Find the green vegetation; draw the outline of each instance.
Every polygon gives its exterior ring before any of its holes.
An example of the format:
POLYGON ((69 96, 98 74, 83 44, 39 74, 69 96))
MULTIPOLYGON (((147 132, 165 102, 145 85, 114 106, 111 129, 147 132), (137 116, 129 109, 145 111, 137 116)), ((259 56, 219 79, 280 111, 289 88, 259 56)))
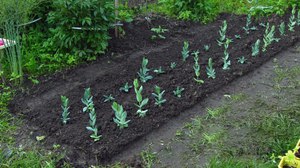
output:
POLYGON ((128 127, 128 122, 129 124, 130 120, 126 120, 127 116, 127 112, 125 110, 124 112, 123 106, 118 104, 117 102, 113 102, 112 106, 113 112, 114 110, 115 118, 114 116, 113 120, 117 125, 120 129, 122 129, 128 127))
POLYGON ((175 62, 171 62, 170 64, 170 68, 173 69, 175 69, 177 64, 175 62))
POLYGON ((224 43, 226 39, 227 25, 227 21, 225 20, 224 19, 223 24, 224 25, 220 26, 219 35, 220 35, 220 39, 218 40, 217 41, 219 46, 222 46, 224 43))
POLYGON ((103 95, 104 99, 105 100, 103 102, 107 103, 105 102, 111 102, 115 100, 115 98, 111 95, 113 94, 108 94, 110 95, 103 95))
POLYGON ((134 104, 138 107, 137 114, 141 117, 145 117, 148 110, 143 110, 143 107, 148 104, 149 99, 147 98, 143 99, 142 96, 142 94, 143 86, 139 86, 139 84, 138 79, 135 79, 133 83, 134 84, 134 88, 136 95, 136 99, 138 103, 139 104, 134 104))
POLYGON ((62 106, 61 106, 63 111, 62 112, 62 120, 63 124, 67 124, 68 120, 70 120, 69 115, 70 114, 69 109, 69 99, 65 96, 61 96, 61 98, 62 106))
POLYGON ((285 24, 286 23, 282 22, 279 27, 279 31, 281 36, 285 35, 285 24))
POLYGON ((156 85, 154 89, 154 93, 151 94, 154 96, 155 100, 155 105, 159 106, 159 107, 166 102, 166 99, 163 98, 163 96, 165 92, 165 90, 161 91, 161 88, 160 87, 156 85))
POLYGON ((173 91, 173 93, 176 97, 181 98, 182 94, 182 93, 185 89, 181 87, 177 86, 176 88, 177 89, 173 91))
POLYGON ((204 83, 204 81, 200 79, 200 72, 199 57, 199 51, 195 51, 191 54, 194 55, 194 67, 193 65, 194 72, 196 77, 194 79, 197 83, 202 84, 204 83))
POLYGON ((208 52, 210 48, 210 45, 204 45, 204 47, 203 47, 206 52, 208 52))
POLYGON ((189 48, 189 43, 186 41, 184 41, 184 43, 183 48, 181 54, 182 52, 182 56, 184 63, 186 61, 189 56, 189 51, 190 53, 189 48))
POLYGON ((84 95, 82 99, 81 98, 82 103, 86 106, 83 108, 83 111, 84 113, 90 111, 94 108, 94 104, 92 99, 94 98, 91 96, 91 90, 90 88, 86 88, 84 92, 84 95))
POLYGON ((277 42, 281 39, 280 38, 276 38, 274 37, 275 33, 275 26, 273 25, 270 30, 269 22, 266 27, 266 28, 263 40, 264 44, 262 50, 264 52, 268 51, 267 50, 267 48, 273 41, 277 42))
POLYGON ((250 28, 251 22, 251 14, 249 14, 248 13, 247 18, 246 26, 242 28, 245 30, 246 34, 249 34, 249 31, 251 30, 254 31, 252 30, 257 30, 257 28, 255 26, 251 27, 250 28))
POLYGON ((258 39, 252 47, 252 56, 255 57, 259 55, 260 51, 260 40, 258 39))
POLYGON ((127 81, 124 86, 122 86, 119 90, 124 92, 126 93, 130 92, 129 91, 132 87, 132 85, 129 85, 127 81))
POLYGON ((206 68, 206 72, 208 76, 208 78, 210 78, 215 79, 216 77, 216 73, 214 68, 213 67, 213 63, 211 58, 209 58, 208 62, 208 66, 206 68))
POLYGON ((248 60, 243 56, 238 58, 238 63, 243 64, 248 60))
POLYGON ((151 70, 147 68, 148 63, 148 59, 144 57, 142 61, 142 67, 141 67, 139 72, 138 73, 139 76, 141 81, 144 83, 148 82, 147 81, 152 79, 153 77, 147 73, 151 70))
POLYGON ((163 35, 164 33, 170 31, 167 29, 165 29, 160 26, 156 27, 158 28, 152 28, 151 31, 155 33, 155 34, 151 36, 152 41, 153 40, 158 39, 163 39, 167 38, 163 35))
POLYGON ((229 56, 230 56, 228 52, 229 44, 233 41, 230 39, 226 38, 226 40, 224 44, 224 49, 225 47, 224 53, 224 57, 222 58, 223 60, 223 70, 229 70, 230 68, 231 62, 229 58, 229 56))
POLYGON ((99 141, 102 136, 103 135, 99 135, 98 132, 98 128, 96 124, 96 115, 95 108, 92 108, 89 112, 89 126, 85 128, 88 130, 93 132, 93 134, 89 136, 95 141, 99 141))
POLYGON ((294 28, 297 23, 295 15, 296 13, 296 6, 293 6, 292 13, 289 19, 289 25, 288 23, 289 31, 293 31, 291 32, 295 31, 294 28))
POLYGON ((166 72, 162 69, 161 65, 159 68, 154 70, 153 72, 154 72, 158 74, 162 74, 166 72))

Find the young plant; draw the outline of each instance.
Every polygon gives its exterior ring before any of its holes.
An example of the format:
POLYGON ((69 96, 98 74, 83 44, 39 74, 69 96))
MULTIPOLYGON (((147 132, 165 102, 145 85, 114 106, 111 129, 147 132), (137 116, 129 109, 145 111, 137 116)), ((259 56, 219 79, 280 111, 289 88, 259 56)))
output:
POLYGON ((300 26, 300 9, 298 10, 297 21, 297 25, 300 26))
POLYGON ((142 96, 142 94, 143 86, 139 86, 139 84, 138 79, 135 79, 133 83, 134 84, 134 88, 136 95, 136 99, 138 103, 139 104, 134 104, 138 107, 137 114, 141 117, 145 117, 148 110, 143 110, 143 107, 148 103, 149 99, 147 98, 143 99, 142 96))
POLYGON ((186 41, 184 41, 184 45, 182 51, 182 56, 184 63, 186 60, 189 56, 189 43, 186 41))
POLYGON ((279 27, 279 31, 281 36, 285 35, 285 24, 286 23, 282 22, 279 27))
POLYGON ((224 57, 222 58, 223 60, 223 70, 229 70, 230 69, 231 61, 229 59, 229 54, 226 49, 224 52, 224 57))
POLYGON ((209 58, 208 62, 208 66, 206 68, 206 72, 208 76, 208 78, 210 78, 215 79, 216 77, 216 73, 214 67, 213 69, 213 65, 212 58, 209 58))
POLYGON ((170 31, 168 29, 164 29, 160 26, 156 28, 153 28, 150 30, 156 34, 152 35, 151 39, 153 40, 156 39, 160 38, 161 39, 165 39, 166 38, 163 34, 168 31, 170 31))
POLYGON ((201 84, 205 83, 204 82, 204 81, 200 79, 200 66, 198 60, 199 62, 199 53, 200 52, 196 51, 192 53, 194 56, 194 62, 195 62, 193 67, 195 74, 196 78, 193 79, 198 83, 201 84))
POLYGON ((219 35, 220 35, 220 39, 218 40, 217 41, 219 46, 223 46, 222 45, 226 38, 227 25, 227 21, 225 19, 223 22, 223 26, 220 26, 219 35))
POLYGON ((151 94, 155 97, 155 105, 159 106, 159 107, 164 103, 166 102, 166 99, 163 98, 163 94, 165 93, 165 90, 163 91, 162 92, 160 87, 156 85, 155 88, 154 92, 156 92, 151 94))
POLYGON ((124 86, 122 86, 119 90, 124 92, 126 93, 130 92, 129 91, 132 87, 132 85, 129 85, 127 81, 124 86))
POLYGON ((110 102, 115 100, 115 98, 111 95, 113 94, 108 94, 110 95, 103 95, 104 99, 104 102, 110 102))
POLYGON ((125 110, 124 112, 123 106, 118 104, 117 102, 113 102, 112 106, 113 112, 114 110, 115 118, 114 116, 113 120, 117 125, 120 129, 122 129, 128 127, 128 122, 129 124, 130 120, 126 120, 127 116, 127 114, 125 110))
POLYGON ((292 31, 293 33, 294 29, 294 28, 297 23, 295 16, 296 12, 296 6, 293 6, 292 13, 289 19, 289 25, 288 23, 289 31, 292 31))
POLYGON ((266 27, 266 28, 263 40, 264 44, 262 50, 263 52, 267 51, 267 47, 274 41, 278 42, 281 39, 277 38, 274 37, 275 33, 275 26, 273 25, 270 30, 269 24, 269 22, 266 27))
POLYGON ((138 73, 139 76, 141 81, 144 83, 147 82, 147 81, 152 79, 153 77, 147 73, 151 70, 147 68, 148 60, 148 59, 144 57, 142 61, 142 67, 141 67, 139 72, 138 73))
POLYGON ((238 58, 238 63, 243 64, 248 60, 243 56, 238 58))
POLYGON ((91 92, 90 88, 86 88, 84 94, 83 98, 81 99, 82 103, 86 106, 83 108, 83 112, 91 111, 94 107, 94 104, 92 99, 94 98, 91 96, 91 92))
POLYGON ((210 47, 210 45, 204 45, 204 49, 207 53, 209 51, 210 47))
POLYGON ((102 136, 103 135, 98 135, 98 127, 96 125, 96 116, 95 107, 94 109, 93 107, 89 113, 89 126, 85 128, 88 130, 93 132, 92 136, 91 134, 90 137, 95 141, 99 141, 102 136))
POLYGON ((236 40, 237 39, 241 39, 241 36, 239 35, 235 35, 236 40))
POLYGON ((225 50, 227 50, 229 48, 229 44, 233 42, 233 40, 228 38, 225 39, 227 40, 223 43, 224 45, 225 50))
POLYGON ((177 64, 175 62, 171 62, 170 67, 172 69, 176 68, 177 64))
POLYGON ((245 30, 246 34, 250 34, 249 33, 251 22, 251 16, 249 13, 247 16, 246 26, 242 28, 245 30))
POLYGON ((176 97, 181 98, 182 93, 185 89, 178 86, 177 85, 176 90, 173 91, 173 93, 176 97))
POLYGON ((166 72, 162 69, 161 65, 159 68, 154 70, 154 72, 158 74, 162 74, 166 72))
POLYGON ((62 104, 61 106, 63 111, 62 112, 62 120, 63 124, 67 124, 67 121, 70 120, 69 115, 70 114, 68 104, 69 106, 69 99, 65 96, 61 96, 61 100, 62 104))
POLYGON ((260 40, 258 39, 254 45, 252 47, 252 56, 255 57, 259 54, 260 50, 260 40))

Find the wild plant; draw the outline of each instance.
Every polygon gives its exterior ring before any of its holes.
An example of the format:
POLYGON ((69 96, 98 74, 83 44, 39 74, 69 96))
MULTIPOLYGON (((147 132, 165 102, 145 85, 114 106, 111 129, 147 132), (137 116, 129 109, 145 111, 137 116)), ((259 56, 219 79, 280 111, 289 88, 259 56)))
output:
POLYGON ((153 72, 154 72, 158 74, 162 74, 166 72, 162 69, 161 65, 159 68, 154 70, 153 72))
POLYGON ((172 69, 176 68, 177 64, 175 62, 171 62, 170 67, 172 69))
POLYGON ((279 31, 281 36, 285 35, 285 24, 286 23, 282 22, 279 27, 279 31))
POLYGON ((110 95, 103 95, 104 99, 104 102, 110 102, 115 100, 115 98, 111 95, 113 94, 108 94, 110 95))
POLYGON ((67 124, 68 120, 70 120, 69 115, 70 114, 69 109, 69 105, 68 107, 69 103, 69 99, 65 96, 61 96, 61 100, 62 104, 61 106, 63 111, 62 112, 62 120, 63 124, 67 124))
POLYGON ((225 20, 224 19, 223 24, 224 25, 220 26, 219 34, 220 36, 220 38, 221 39, 217 40, 219 46, 223 46, 222 45, 226 38, 227 25, 227 21, 225 20))
POLYGON ((113 112, 114 110, 115 118, 114 116, 113 120, 117 125, 120 129, 122 129, 128 127, 128 122, 129 124, 130 120, 126 120, 127 116, 127 112, 125 110, 124 112, 123 106, 118 104, 117 102, 113 102, 112 106, 113 112))
POLYGON ((296 12, 296 6, 293 6, 292 13, 289 19, 289 25, 288 23, 289 31, 292 31, 293 33, 294 29, 294 28, 297 23, 295 16, 296 12))
POLYGON ((264 44, 262 50, 264 52, 266 51, 268 46, 274 41, 278 42, 281 39, 277 38, 274 37, 275 33, 275 26, 273 25, 270 30, 269 24, 269 22, 266 27, 266 28, 263 40, 264 44))
POLYGON ((210 78, 215 79, 216 77, 216 73, 214 67, 213 69, 213 65, 212 58, 209 58, 208 62, 208 66, 206 68, 206 72, 208 76, 208 78, 210 78))
POLYGON ((144 57, 142 61, 142 67, 141 67, 139 72, 138 73, 139 76, 141 81, 144 83, 147 82, 147 81, 152 79, 153 77, 147 73, 151 70, 147 68, 148 60, 148 59, 144 57))
POLYGON ((166 102, 166 99, 163 98, 163 96, 165 92, 165 90, 161 91, 161 88, 160 87, 156 85, 154 89, 154 92, 156 92, 151 94, 155 97, 155 105, 159 106, 159 107, 164 103, 166 102))
POLYGON ((243 56, 238 58, 238 63, 243 64, 248 60, 243 56))
POLYGON ((222 58, 223 60, 223 70, 229 70, 230 69, 231 61, 229 59, 229 54, 226 49, 224 52, 224 57, 222 58))
POLYGON ((184 41, 184 45, 182 51, 182 56, 184 63, 186 60, 189 56, 189 43, 186 41, 184 41))
POLYGON ((258 39, 252 47, 252 56, 255 57, 259 54, 260 50, 260 40, 258 39))
POLYGON ((177 89, 173 91, 173 93, 176 97, 181 98, 182 94, 182 93, 185 89, 181 87, 177 86, 176 88, 177 89))
POLYGON ((210 47, 210 45, 204 45, 204 49, 207 53, 209 51, 210 47))
POLYGON ((95 108, 92 108, 90 112, 89 113, 89 126, 85 128, 88 130, 93 132, 92 136, 91 134, 90 137, 95 141, 99 141, 102 136, 103 135, 98 135, 98 128, 96 124, 96 115, 95 108))
POLYGON ((143 110, 143 107, 148 103, 149 99, 147 98, 143 99, 142 96, 142 94, 143 86, 139 86, 139 84, 138 79, 135 79, 133 83, 134 84, 134 88, 136 95, 136 99, 138 103, 139 104, 134 104, 138 107, 137 114, 141 117, 145 117, 148 110, 143 110))
POLYGON ((91 92, 90 88, 86 88, 84 94, 83 98, 81 99, 82 103, 86 106, 83 108, 83 112, 91 111, 94 107, 94 104, 92 99, 94 98, 91 96, 91 92))
POLYGON ((158 38, 163 39, 167 38, 163 35, 164 33, 170 31, 167 29, 165 29, 160 26, 156 27, 158 28, 152 28, 151 31, 155 33, 155 34, 151 36, 152 41, 153 40, 158 38))
POLYGON ((129 85, 127 81, 124 86, 122 86, 119 90, 124 92, 126 93, 130 92, 129 91, 132 87, 132 85, 129 85))
POLYGON ((236 40, 237 39, 241 39, 241 36, 239 35, 235 35, 236 40))
POLYGON ((194 51, 192 54, 194 55, 194 62, 195 62, 193 67, 196 78, 193 79, 198 83, 201 84, 205 83, 204 82, 204 81, 200 79, 200 66, 198 60, 199 62, 199 53, 198 51, 194 51))

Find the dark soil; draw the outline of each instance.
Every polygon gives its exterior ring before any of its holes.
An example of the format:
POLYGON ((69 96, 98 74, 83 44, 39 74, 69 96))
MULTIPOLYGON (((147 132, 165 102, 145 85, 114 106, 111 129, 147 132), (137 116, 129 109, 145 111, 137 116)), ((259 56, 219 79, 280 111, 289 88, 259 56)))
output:
POLYGON ((208 25, 167 20, 162 18, 153 19, 151 24, 141 18, 130 24, 126 24, 124 28, 126 35, 124 39, 111 39, 109 52, 95 62, 49 76, 41 78, 40 84, 29 88, 26 93, 18 94, 11 105, 11 111, 17 114, 22 115, 27 119, 29 124, 39 128, 38 130, 33 130, 33 135, 46 135, 45 146, 51 146, 55 143, 61 145, 68 150, 66 159, 76 167, 85 167, 91 165, 108 163, 113 156, 126 148, 140 137, 148 133, 191 107, 209 94, 241 76, 255 69, 281 51, 293 45, 300 39, 300 26, 296 27, 294 32, 287 32, 286 36, 281 37, 276 29, 276 37, 282 38, 279 42, 272 43, 267 52, 263 53, 256 57, 251 57, 251 47, 258 38, 262 40, 265 28, 258 24, 269 22, 277 27, 283 21, 288 22, 289 15, 282 17, 272 16, 258 21, 253 24, 258 27, 259 31, 252 31, 248 36, 242 28, 246 22, 246 16, 240 16, 223 14, 217 21, 208 25), (155 69, 161 66, 167 73, 159 75, 151 72, 154 78, 147 83, 143 83, 143 97, 149 97, 150 100, 146 108, 150 110, 145 118, 141 118, 136 115, 135 96, 132 88, 128 94, 120 92, 119 88, 127 82, 132 83, 134 78, 138 78, 137 74, 143 57, 147 57, 149 61, 148 68, 155 69), (103 139, 95 143, 89 136, 91 132, 86 130, 89 118, 87 114, 82 113, 83 104, 80 102, 86 87, 91 87, 97 115, 97 121, 103 139), (120 130, 113 121, 114 114, 111 108, 111 103, 104 103, 103 95, 113 95, 118 103, 123 105, 128 114, 128 119, 131 120, 128 128, 120 130), (224 48, 217 45, 219 27, 226 18, 228 25, 227 36, 235 41, 230 44, 229 50, 231 62, 231 69, 226 71, 222 70, 223 60, 222 60, 224 48), (183 41, 190 41, 190 51, 199 50, 200 54, 201 76, 205 83, 200 85, 193 80, 194 76, 193 66, 194 61, 191 55, 186 62, 183 62, 181 56, 183 41), (61 124, 61 108, 60 95, 66 95, 70 100, 71 121, 66 125, 61 124), (168 101, 161 107, 154 106, 154 100, 151 95, 156 84, 166 91, 164 98, 168 101), (165 40, 152 41, 150 28, 159 26, 169 29, 165 40), (213 59, 217 75, 216 80, 208 79, 205 70, 209 58, 213 59), (185 88, 181 99, 175 97, 172 92, 178 86, 185 88), (238 64, 237 58, 243 56, 247 59, 246 64, 238 64), (169 66, 171 62, 176 62, 177 66, 173 71, 169 66), (211 45, 210 49, 207 53, 203 49, 203 45, 211 45), (241 35, 242 39, 234 39, 237 34, 241 35))

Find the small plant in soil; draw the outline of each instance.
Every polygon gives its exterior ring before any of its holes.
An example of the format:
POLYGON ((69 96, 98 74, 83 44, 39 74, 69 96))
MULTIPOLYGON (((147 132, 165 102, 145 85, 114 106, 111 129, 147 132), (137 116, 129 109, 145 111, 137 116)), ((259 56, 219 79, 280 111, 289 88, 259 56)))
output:
POLYGON ((229 44, 233 42, 233 40, 228 38, 227 37, 225 43, 224 41, 224 46, 225 50, 228 50, 229 46, 229 44))
POLYGON ((269 22, 266 27, 266 28, 263 40, 264 44, 262 50, 263 52, 267 51, 267 47, 274 41, 279 42, 279 41, 281 39, 277 38, 274 37, 275 33, 275 26, 273 25, 270 30, 269 22))
POLYGON ((176 97, 181 98, 182 94, 182 93, 185 89, 181 87, 177 86, 176 88, 177 89, 173 91, 173 93, 176 97))
POLYGON ((297 148, 292 151, 293 150, 290 150, 285 154, 285 156, 279 156, 280 159, 284 159, 284 164, 283 168, 284 167, 298 168, 300 166, 300 162, 298 158, 295 156, 294 151, 297 150, 298 150, 297 148))
POLYGON ((129 85, 127 81, 124 86, 122 86, 119 90, 124 92, 126 93, 130 92, 129 91, 132 87, 132 85, 129 85))
POLYGON ((162 74, 166 72, 162 69, 161 65, 159 68, 154 70, 153 72, 154 72, 158 74, 162 74))
POLYGON ((153 77, 147 73, 151 70, 147 68, 148 60, 148 59, 144 57, 142 61, 142 67, 141 67, 139 72, 138 73, 139 76, 141 81, 144 83, 147 82, 147 81, 152 79, 153 77))
POLYGON ((282 22, 279 27, 279 31, 281 36, 285 35, 285 24, 286 23, 282 22))
POLYGON ((235 35, 236 40, 237 39, 241 39, 241 36, 239 35, 235 35))
POLYGON ((117 125, 120 129, 122 129, 128 127, 128 122, 129 124, 130 120, 126 120, 127 116, 127 112, 125 110, 124 112, 123 106, 118 104, 117 102, 113 102, 112 106, 113 112, 114 110, 115 118, 114 116, 113 120, 117 125))
POLYGON ((182 51, 182 56, 184 63, 186 61, 189 56, 189 43, 186 41, 184 41, 184 45, 182 51))
POLYGON ((259 27, 260 26, 265 28, 267 26, 263 23, 259 23, 259 27))
POLYGON ((108 94, 110 95, 103 95, 104 99, 104 102, 111 102, 115 100, 115 98, 111 95, 113 94, 108 94))
POLYGON ((206 72, 208 76, 208 78, 210 78, 215 79, 216 77, 216 73, 214 67, 213 69, 213 65, 212 58, 209 58, 208 62, 208 66, 206 68, 206 72))
POLYGON ((259 55, 260 49, 260 40, 258 39, 252 47, 252 56, 255 57, 259 55))
POLYGON ((207 53, 209 51, 210 47, 210 45, 204 45, 204 49, 207 53))
POLYGON ((223 70, 229 70, 230 69, 231 61, 229 59, 229 54, 226 49, 224 52, 224 57, 222 58, 223 60, 223 70))
POLYGON ((243 56, 238 58, 238 63, 242 64, 246 63, 247 59, 243 56))
MULTIPOLYGON (((250 29, 251 21, 251 16, 249 13, 247 16, 246 26, 242 28, 245 30, 246 34, 249 34, 249 32, 251 28, 250 29)), ((253 28, 252 27, 252 29, 253 29, 253 28)))
POLYGON ((68 107, 69 103, 69 99, 65 96, 61 96, 61 98, 62 106, 61 104, 62 110, 62 120, 63 124, 67 124, 68 120, 70 120, 69 115, 70 114, 69 109, 69 105, 68 107))
POLYGON ((96 115, 95 108, 92 108, 89 113, 89 126, 85 128, 88 130, 93 132, 92 136, 91 134, 90 137, 95 141, 99 141, 102 136, 100 135, 98 135, 98 129, 96 125, 96 115))
POLYGON ((139 86, 139 84, 138 79, 135 79, 133 85, 134 83, 134 88, 136 95, 136 99, 138 103, 139 104, 134 104, 138 107, 137 114, 141 117, 145 117, 148 110, 143 110, 143 107, 148 103, 149 99, 147 98, 143 99, 142 96, 142 94, 143 86, 139 86))
POLYGON ((161 88, 160 87, 156 85, 154 89, 154 93, 151 94, 155 97, 155 105, 159 106, 159 107, 164 103, 166 102, 166 99, 163 98, 163 96, 165 92, 165 90, 161 91, 161 88))
POLYGON ((200 79, 200 66, 198 60, 199 62, 199 52, 197 51, 195 51, 191 54, 194 55, 194 62, 195 62, 193 67, 194 71, 196 77, 194 79, 197 83, 202 84, 204 83, 204 81, 200 79))
POLYGON ((294 29, 294 28, 297 23, 295 16, 296 12, 296 6, 293 6, 292 13, 289 19, 289 25, 288 23, 289 31, 292 31, 293 33, 294 29))
POLYGON ((224 19, 223 24, 224 25, 220 26, 219 34, 220 36, 219 40, 217 40, 219 46, 223 46, 222 45, 226 38, 227 25, 227 21, 225 20, 224 19))
POLYGON ((172 69, 176 68, 177 65, 176 62, 171 62, 170 67, 172 69))
POLYGON ((300 9, 298 10, 297 21, 297 25, 300 26, 300 9))
POLYGON ((81 99, 82 103, 86 106, 83 108, 83 112, 85 112, 89 111, 94 108, 94 104, 92 99, 94 98, 91 96, 91 92, 90 88, 86 88, 84 94, 83 98, 81 99))
POLYGON ((151 36, 151 39, 154 40, 160 38, 158 39, 163 39, 167 38, 163 35, 164 33, 170 31, 167 29, 165 29, 160 26, 156 27, 158 28, 152 28, 151 31, 154 32, 154 35, 151 36))

